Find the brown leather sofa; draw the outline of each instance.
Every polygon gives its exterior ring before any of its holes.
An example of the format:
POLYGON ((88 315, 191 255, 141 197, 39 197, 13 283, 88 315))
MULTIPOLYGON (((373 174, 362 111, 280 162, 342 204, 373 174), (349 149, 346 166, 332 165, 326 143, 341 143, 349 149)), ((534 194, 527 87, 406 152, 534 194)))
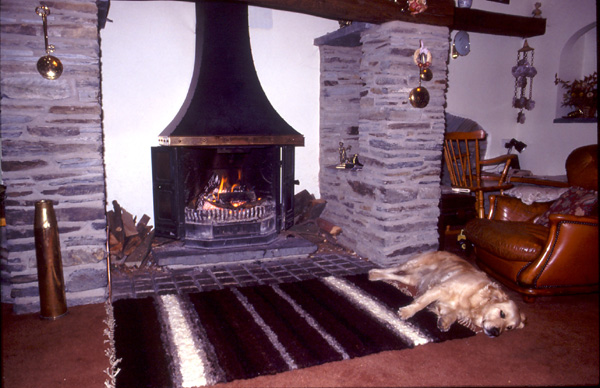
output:
MULTIPOLYGON (((592 198, 586 216, 567 214, 546 214, 548 218, 548 226, 533 222, 549 209, 553 202, 535 203, 526 206, 520 199, 506 196, 491 196, 488 218, 471 220, 466 226, 465 235, 474 247, 477 265, 488 274, 510 288, 522 294, 525 301, 533 302, 536 296, 593 292, 598 291, 599 277, 598 236, 598 209, 596 192, 595 206, 592 198)), ((598 144, 578 148, 569 155, 566 162, 567 178, 572 190, 598 190, 598 144)))

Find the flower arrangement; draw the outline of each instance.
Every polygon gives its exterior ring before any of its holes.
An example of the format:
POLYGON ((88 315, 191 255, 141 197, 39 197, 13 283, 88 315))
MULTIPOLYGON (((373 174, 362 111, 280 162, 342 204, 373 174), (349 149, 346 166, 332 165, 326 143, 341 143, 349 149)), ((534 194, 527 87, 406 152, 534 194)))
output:
POLYGON ((563 101, 562 106, 570 106, 577 109, 566 116, 570 118, 581 117, 594 117, 596 113, 597 99, 597 71, 579 80, 579 78, 570 82, 562 80, 555 74, 555 85, 561 84, 564 89, 566 90, 563 96, 563 101))

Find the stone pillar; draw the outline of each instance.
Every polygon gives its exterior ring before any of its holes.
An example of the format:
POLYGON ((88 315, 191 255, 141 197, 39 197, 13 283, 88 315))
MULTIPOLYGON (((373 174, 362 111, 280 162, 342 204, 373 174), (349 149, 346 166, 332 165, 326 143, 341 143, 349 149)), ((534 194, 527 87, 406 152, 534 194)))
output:
POLYGON ((339 239, 343 244, 373 261, 385 266, 404 262, 415 253, 437 249, 441 167, 447 66, 449 47, 449 33, 448 28, 401 22, 391 22, 380 25, 368 25, 360 34, 360 45, 351 48, 329 47, 324 36, 316 42, 321 48, 322 79, 321 108, 321 165, 320 184, 321 196, 328 201, 323 217, 342 227, 343 232, 339 239), (413 60, 413 53, 420 45, 420 39, 431 52, 433 59, 433 80, 421 83, 429 90, 431 99, 428 106, 423 109, 413 108, 408 101, 409 91, 419 84, 419 71, 413 60), (359 171, 337 170, 331 167, 337 144, 336 137, 346 139, 359 155, 364 167, 359 171), (333 73, 331 63, 340 63, 344 52, 352 50, 352 64, 359 64, 358 72, 349 76, 347 69, 333 73), (338 117, 341 113, 354 119, 358 114, 358 126, 353 125, 349 135, 348 124, 338 117), (354 89, 342 84, 340 80, 353 80, 354 89), (356 55, 360 49, 360 60, 356 55), (331 96, 343 96, 337 99, 331 96), (331 123, 340 123, 337 127, 331 123))
MULTIPOLYGON (((327 200, 326 212, 335 216, 330 220, 351 220, 354 212, 354 203, 352 199, 346 200, 346 196, 352 196, 352 192, 348 188, 348 177, 356 177, 356 172, 336 169, 335 166, 340 163, 339 148, 339 142, 344 143, 344 147, 352 146, 352 151, 359 152, 359 135, 358 130, 360 103, 360 94, 362 83, 359 74, 361 51, 360 47, 352 47, 320 46, 321 58, 320 126, 320 166, 319 177, 321 198, 327 200)), ((350 238, 351 233, 345 232, 343 237, 350 238)), ((353 242, 345 242, 349 246, 354 246, 353 242)), ((335 222, 341 225, 340 221, 335 222)))
POLYGON ((107 297, 105 192, 100 81, 100 52, 98 34, 97 8, 95 0, 67 0, 55 3, 48 3, 51 13, 48 17, 49 43, 56 46, 55 56, 63 62, 64 70, 59 79, 51 81, 41 77, 36 68, 37 59, 45 54, 42 19, 34 11, 41 2, 30 0, 2 0, 1 5, 1 98, 2 120, 0 126, 2 157, 1 162, 3 183, 7 186, 5 239, 2 243, 3 252, 1 260, 2 303, 14 303, 17 313, 39 311, 39 305, 33 225, 34 203, 42 199, 53 200, 59 231, 68 306, 104 301, 107 297))

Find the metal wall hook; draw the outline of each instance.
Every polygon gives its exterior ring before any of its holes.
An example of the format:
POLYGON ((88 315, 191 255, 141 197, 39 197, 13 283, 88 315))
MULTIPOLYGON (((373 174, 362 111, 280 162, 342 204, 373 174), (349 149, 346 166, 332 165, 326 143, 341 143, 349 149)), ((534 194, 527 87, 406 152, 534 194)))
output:
POLYGON ((49 54, 55 51, 55 46, 48 43, 48 39, 47 16, 50 15, 50 10, 48 6, 42 5, 35 8, 36 14, 42 17, 43 23, 44 38, 46 55, 40 58, 37 63, 38 72, 45 78, 52 80, 57 79, 62 74, 63 66, 60 60, 49 54))

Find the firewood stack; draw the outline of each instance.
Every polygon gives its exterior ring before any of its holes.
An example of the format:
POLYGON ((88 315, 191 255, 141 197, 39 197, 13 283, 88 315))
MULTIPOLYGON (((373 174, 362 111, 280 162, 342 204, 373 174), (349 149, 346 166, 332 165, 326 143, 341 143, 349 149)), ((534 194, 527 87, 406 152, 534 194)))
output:
POLYGON ((294 195, 294 225, 288 232, 296 233, 314 243, 317 244, 319 252, 331 252, 343 249, 337 242, 337 236, 342 233, 342 228, 320 217, 326 205, 326 201, 322 199, 317 199, 307 191, 304 190, 294 195))
POLYGON ((336 236, 342 233, 342 228, 324 219, 320 218, 321 213, 324 211, 326 204, 326 200, 320 199, 315 199, 314 195, 310 194, 306 189, 294 195, 294 225, 301 225, 307 223, 315 223, 322 231, 327 233, 332 236, 336 236))
POLYGON ((154 235, 154 231, 152 227, 147 225, 151 217, 144 214, 140 220, 136 222, 137 217, 133 216, 119 205, 117 201, 113 201, 113 210, 108 212, 107 216, 109 231, 109 251, 111 263, 115 265, 124 265, 131 266, 136 265, 140 268, 149 264, 151 257, 152 242, 154 235))
POLYGON ((310 194, 306 189, 294 195, 294 224, 296 225, 315 220, 319 217, 325 208, 326 204, 326 201, 322 199, 315 199, 314 195, 310 194))

